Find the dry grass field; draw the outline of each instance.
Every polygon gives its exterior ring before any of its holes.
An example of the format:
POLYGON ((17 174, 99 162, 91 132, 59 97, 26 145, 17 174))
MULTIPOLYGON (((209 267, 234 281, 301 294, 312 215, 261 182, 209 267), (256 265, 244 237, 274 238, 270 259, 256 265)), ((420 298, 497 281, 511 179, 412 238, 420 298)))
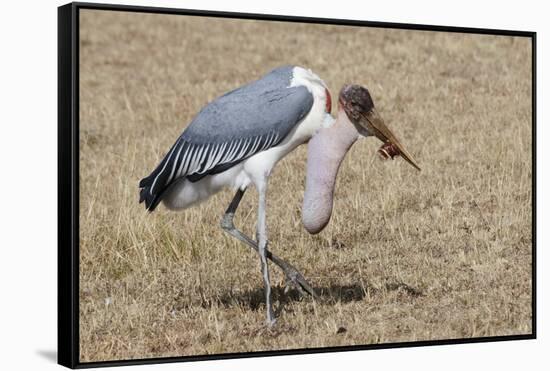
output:
MULTIPOLYGON (((220 19, 85 10, 81 12, 80 68, 80 361, 91 361, 239 352, 519 334, 531 333, 532 212, 531 43, 529 39, 495 36, 220 19), (328 227, 318 236, 310 236, 301 225, 306 147, 302 146, 278 164, 271 179, 268 201, 268 230, 271 251, 294 264, 322 295, 320 301, 304 298, 294 291, 284 294, 284 276, 271 264, 278 323, 272 330, 264 326, 265 310, 259 257, 251 250, 220 230, 219 221, 234 192, 225 190, 199 206, 176 214, 162 207, 148 215, 138 201, 138 181, 152 170, 200 108, 214 98, 285 63, 309 67, 324 79, 335 97, 344 82, 367 85, 381 115, 423 167, 419 173, 402 160, 381 162, 375 154, 381 142, 373 138, 358 141, 345 159, 337 181, 335 211, 328 227)), ((235 221, 248 234, 254 236, 257 194, 253 189, 246 194, 235 221)))

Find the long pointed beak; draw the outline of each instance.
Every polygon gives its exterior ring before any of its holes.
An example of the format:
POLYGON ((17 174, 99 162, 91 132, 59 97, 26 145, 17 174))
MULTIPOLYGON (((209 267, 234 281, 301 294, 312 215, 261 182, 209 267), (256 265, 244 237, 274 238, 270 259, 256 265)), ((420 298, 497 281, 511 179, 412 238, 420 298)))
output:
POLYGON ((360 123, 365 126, 368 131, 373 134, 384 143, 391 143, 398 149, 399 153, 407 162, 420 171, 421 169, 418 164, 413 158, 411 154, 407 151, 401 143, 387 126, 375 108, 373 107, 368 113, 361 114, 360 123))

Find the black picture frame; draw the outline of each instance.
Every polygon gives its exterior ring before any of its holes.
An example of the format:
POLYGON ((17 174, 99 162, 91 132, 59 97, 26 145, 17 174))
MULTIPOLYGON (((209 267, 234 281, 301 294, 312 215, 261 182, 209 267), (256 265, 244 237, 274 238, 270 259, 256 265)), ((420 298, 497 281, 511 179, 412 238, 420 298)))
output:
POLYGON ((536 182, 536 32, 492 29, 455 27, 320 18, 180 9, 75 2, 58 7, 58 363, 69 368, 80 368, 222 359, 361 350, 502 341, 536 339, 536 182), (531 39, 532 53, 532 225, 532 334, 502 336, 361 345, 307 349, 300 349, 207 355, 137 359, 80 363, 79 353, 79 135, 79 12, 85 9, 195 16, 199 16, 322 24, 449 32, 527 37, 531 39))

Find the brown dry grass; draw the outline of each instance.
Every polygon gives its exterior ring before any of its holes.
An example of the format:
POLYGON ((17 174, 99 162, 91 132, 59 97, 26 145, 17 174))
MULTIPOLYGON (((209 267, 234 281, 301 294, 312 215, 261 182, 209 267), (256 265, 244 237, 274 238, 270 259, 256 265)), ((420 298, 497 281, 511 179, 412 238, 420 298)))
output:
MULTIPOLYGON (((91 11, 81 14, 80 251, 80 361, 92 361, 376 343, 531 333, 531 63, 530 40, 519 38, 366 28, 341 27, 91 11), (322 293, 323 302, 282 294, 283 276, 272 266, 276 305, 283 308, 277 326, 270 331, 264 327, 263 289, 257 255, 221 231, 217 224, 233 193, 224 191, 200 206, 177 214, 160 208, 149 216, 137 202, 138 179, 149 173, 197 111, 211 99, 282 64, 300 64, 318 72, 335 94, 344 82, 368 85, 379 111, 423 166, 421 174, 401 160, 383 163, 374 158, 379 144, 374 138, 361 141, 352 148, 339 175, 334 215, 329 226, 318 236, 309 236, 301 226, 300 210, 304 181, 305 147, 300 148, 279 164, 271 180, 268 202, 268 225, 272 251, 294 263, 322 293)), ((257 196, 253 190, 246 195, 236 222, 253 235, 257 196)))

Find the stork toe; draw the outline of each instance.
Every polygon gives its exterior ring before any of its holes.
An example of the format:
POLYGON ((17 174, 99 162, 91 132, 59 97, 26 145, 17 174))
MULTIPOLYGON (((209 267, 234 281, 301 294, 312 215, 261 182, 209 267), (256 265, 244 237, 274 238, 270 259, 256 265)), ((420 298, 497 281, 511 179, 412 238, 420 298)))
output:
MULTIPOLYGON (((294 268, 293 266, 289 266, 282 270, 285 274, 286 278, 287 287, 291 286, 296 288, 304 297, 306 293, 310 295, 316 299, 320 299, 319 295, 316 292, 299 271, 294 268)), ((286 288, 284 292, 287 292, 286 288)))

